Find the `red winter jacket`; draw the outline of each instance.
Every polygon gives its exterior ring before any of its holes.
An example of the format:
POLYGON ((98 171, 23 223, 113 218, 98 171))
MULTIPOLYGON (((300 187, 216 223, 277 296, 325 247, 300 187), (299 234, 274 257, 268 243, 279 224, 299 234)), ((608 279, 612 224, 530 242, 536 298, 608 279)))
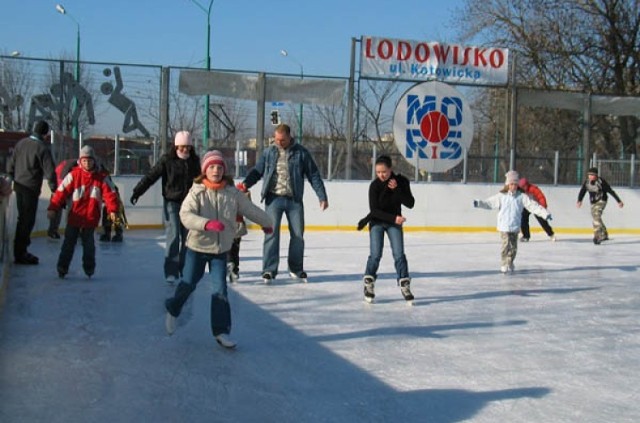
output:
POLYGON ((527 182, 526 186, 523 189, 526 194, 527 194, 539 204, 543 207, 547 209, 547 204, 546 199, 539 187, 533 184, 527 182))
POLYGON ((108 213, 117 212, 118 208, 118 199, 115 187, 108 176, 108 173, 100 170, 87 171, 76 165, 64 178, 52 197, 48 210, 60 210, 66 203, 67 199, 71 198, 72 203, 68 217, 68 224, 75 227, 86 228, 97 227, 100 222, 102 201, 104 200, 108 213))

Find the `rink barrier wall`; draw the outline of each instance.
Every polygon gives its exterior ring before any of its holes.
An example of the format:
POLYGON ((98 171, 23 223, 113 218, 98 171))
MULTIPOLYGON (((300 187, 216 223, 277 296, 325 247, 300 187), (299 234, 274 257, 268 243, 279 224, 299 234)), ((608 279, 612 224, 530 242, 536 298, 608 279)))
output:
MULTIPOLYGON (((492 184, 430 183, 412 183, 411 188, 416 201, 413 209, 403 208, 403 215, 408 219, 403 228, 408 232, 434 231, 439 232, 476 232, 495 231, 497 212, 473 208, 473 199, 485 199, 502 189, 502 184, 492 184)), ((330 207, 324 211, 319 210, 319 202, 310 185, 306 183, 304 197, 306 230, 333 231, 355 231, 357 222, 368 213, 368 190, 370 181, 325 181, 330 207)), ((553 218, 551 225, 557 233, 591 233, 592 226, 588 196, 583 200, 582 208, 578 209, 576 205, 579 186, 563 186, 539 185, 547 199, 553 218)), ((139 182, 141 176, 122 176, 113 178, 123 196, 130 229, 162 228, 162 199, 160 182, 156 183, 140 198, 135 206, 131 205, 130 200, 133 187, 139 182)), ((640 221, 637 217, 637 212, 640 207, 640 189, 613 187, 626 205, 622 208, 618 208, 615 200, 611 197, 604 213, 604 220, 609 230, 614 233, 640 234, 640 221)), ((50 196, 49 189, 44 186, 33 236, 45 236, 48 225, 46 210, 50 196)), ((261 181, 250 189, 253 201, 264 208, 260 201, 261 181)), ((533 216, 530 221, 532 233, 542 232, 540 227, 533 216)), ((250 224, 250 228, 257 228, 250 224)))

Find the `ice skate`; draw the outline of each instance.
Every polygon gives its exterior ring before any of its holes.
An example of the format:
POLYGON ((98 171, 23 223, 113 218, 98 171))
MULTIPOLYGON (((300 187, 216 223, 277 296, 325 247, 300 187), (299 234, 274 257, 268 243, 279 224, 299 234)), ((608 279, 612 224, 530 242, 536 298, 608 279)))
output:
POLYGON ((509 269, 507 265, 503 265, 502 267, 501 265, 500 272, 504 274, 506 274, 507 273, 509 269))
POLYGON ((173 284, 179 279, 172 275, 167 275, 165 280, 167 284, 173 284))
POLYGON ((363 280, 364 282, 364 300, 368 303, 373 303, 375 296, 374 290, 375 284, 375 280, 373 277, 369 276, 365 276, 363 280))
POLYGON ((272 273, 268 272, 264 272, 262 275, 263 283, 264 281, 265 285, 268 285, 273 281, 274 277, 272 273))
POLYGON ((307 274, 305 271, 302 271, 297 274, 294 272, 290 272, 291 279, 292 278, 298 280, 299 280, 304 283, 308 283, 307 274))
POLYGON ((166 314, 165 324, 165 328, 168 335, 172 335, 175 332, 176 328, 176 317, 175 317, 168 312, 166 314))
POLYGON ((230 272, 229 270, 228 276, 229 282, 233 284, 233 283, 237 283, 239 279, 239 273, 232 270, 230 272))
POLYGON ((111 240, 111 242, 120 243, 124 242, 123 241, 123 235, 120 233, 116 233, 111 240))
POLYGON ((236 343, 232 340, 229 338, 228 334, 220 334, 215 337, 218 344, 225 348, 230 349, 232 349, 236 347, 236 343))
POLYGON ((410 289, 410 284, 411 280, 408 278, 403 278, 399 280, 400 289, 401 287, 401 292, 405 300, 407 301, 407 305, 413 305, 414 296, 413 295, 410 289))
POLYGON ((64 278, 68 272, 68 269, 65 268, 61 266, 57 266, 57 269, 58 275, 60 279, 64 279, 64 278))

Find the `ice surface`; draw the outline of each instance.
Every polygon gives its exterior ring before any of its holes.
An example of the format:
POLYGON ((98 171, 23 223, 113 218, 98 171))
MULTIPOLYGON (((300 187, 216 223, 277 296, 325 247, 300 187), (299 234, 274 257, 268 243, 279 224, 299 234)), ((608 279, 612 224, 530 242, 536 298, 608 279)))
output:
POLYGON ((172 293, 162 274, 164 235, 159 231, 128 231, 123 244, 98 244, 96 276, 88 280, 81 270, 79 245, 67 279, 59 280, 54 267, 61 243, 35 238, 30 250, 41 258, 38 266, 14 266, 0 322, 0 422, 569 422, 640 422, 640 330, 639 237, 612 234, 613 240, 595 247, 586 235, 561 235, 555 244, 537 232, 527 244, 520 243, 514 275, 499 274, 499 234, 406 233, 405 240, 415 299, 413 308, 406 305, 396 284, 388 243, 381 265, 374 304, 364 304, 361 278, 368 252, 367 232, 307 232, 305 266, 310 278, 307 285, 290 279, 286 267, 287 234, 284 239, 280 273, 270 287, 261 283, 261 231, 251 231, 241 244, 240 282, 230 287, 233 327, 231 336, 239 345, 231 352, 216 345, 209 328, 209 286, 204 278, 179 318, 175 335, 165 334, 163 300, 172 293))

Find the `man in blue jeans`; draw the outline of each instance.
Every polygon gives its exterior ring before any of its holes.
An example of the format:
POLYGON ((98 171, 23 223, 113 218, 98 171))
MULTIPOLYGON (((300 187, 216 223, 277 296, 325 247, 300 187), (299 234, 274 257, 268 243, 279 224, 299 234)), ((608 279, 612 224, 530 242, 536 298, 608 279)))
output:
POLYGON ((261 197, 266 205, 266 211, 274 223, 274 232, 265 236, 263 248, 263 267, 262 278, 267 285, 275 278, 278 272, 280 244, 280 230, 283 213, 287 218, 289 227, 290 239, 288 254, 288 266, 291 277, 307 282, 307 274, 304 269, 304 207, 303 203, 304 179, 308 179, 320 202, 321 211, 328 208, 327 194, 318 168, 309 151, 293 139, 288 125, 280 124, 274 130, 275 143, 266 149, 254 167, 248 174, 243 182, 238 184, 237 188, 244 192, 262 178, 263 182, 261 197))

